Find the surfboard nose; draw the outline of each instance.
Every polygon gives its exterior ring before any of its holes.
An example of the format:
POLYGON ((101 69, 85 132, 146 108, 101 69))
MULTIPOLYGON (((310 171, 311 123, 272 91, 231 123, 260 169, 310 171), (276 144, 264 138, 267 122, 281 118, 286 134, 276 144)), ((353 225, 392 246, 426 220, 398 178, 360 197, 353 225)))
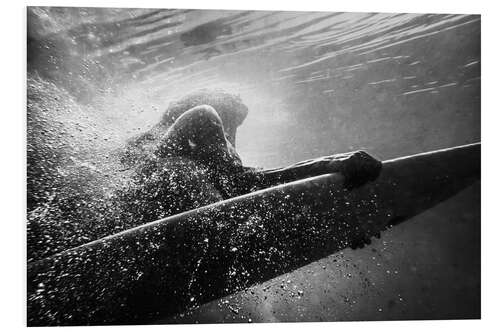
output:
POLYGON ((381 174, 375 185, 387 204, 394 208, 392 213, 395 219, 390 223, 393 225, 425 210, 452 196, 473 183, 480 180, 481 170, 481 142, 445 149, 384 161, 381 174))

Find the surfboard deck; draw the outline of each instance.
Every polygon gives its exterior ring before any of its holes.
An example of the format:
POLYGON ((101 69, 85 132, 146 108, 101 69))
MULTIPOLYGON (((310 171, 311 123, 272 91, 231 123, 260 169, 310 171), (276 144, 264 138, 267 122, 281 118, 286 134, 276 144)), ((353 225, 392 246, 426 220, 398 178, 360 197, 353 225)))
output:
POLYGON ((293 270, 355 244, 428 209, 448 198, 479 179, 480 175, 480 144, 463 146, 385 161, 379 179, 352 190, 345 189, 343 177, 339 174, 322 175, 274 187, 227 200, 131 229, 55 255, 28 265, 28 326, 67 325, 142 324, 183 311, 293 270))

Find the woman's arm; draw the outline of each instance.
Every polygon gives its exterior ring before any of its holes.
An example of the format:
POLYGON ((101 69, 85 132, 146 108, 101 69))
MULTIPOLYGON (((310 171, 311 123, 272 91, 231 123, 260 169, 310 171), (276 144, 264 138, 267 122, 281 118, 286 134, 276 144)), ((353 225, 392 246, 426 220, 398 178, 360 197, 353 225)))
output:
POLYGON ((378 160, 363 151, 356 151, 347 153, 325 156, 296 163, 286 167, 263 170, 249 167, 243 167, 243 172, 236 177, 235 182, 239 194, 242 194, 265 188, 306 178, 326 174, 339 172, 343 174, 346 180, 346 186, 351 188, 360 186, 369 181, 376 179, 381 171, 382 163, 378 160))

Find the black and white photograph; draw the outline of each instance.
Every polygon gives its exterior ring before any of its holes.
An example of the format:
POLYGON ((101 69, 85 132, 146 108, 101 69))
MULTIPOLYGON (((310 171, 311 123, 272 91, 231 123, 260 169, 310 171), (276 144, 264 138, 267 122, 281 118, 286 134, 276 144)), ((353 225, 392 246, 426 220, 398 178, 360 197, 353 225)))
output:
POLYGON ((26 321, 27 327, 52 326, 157 325, 195 324, 384 321, 481 319, 481 302, 481 198, 481 13, 346 12, 341 10, 309 11, 250 9, 206 9, 169 7, 168 0, 162 8, 98 7, 26 6, 26 19, 26 152, 25 261, 26 321))

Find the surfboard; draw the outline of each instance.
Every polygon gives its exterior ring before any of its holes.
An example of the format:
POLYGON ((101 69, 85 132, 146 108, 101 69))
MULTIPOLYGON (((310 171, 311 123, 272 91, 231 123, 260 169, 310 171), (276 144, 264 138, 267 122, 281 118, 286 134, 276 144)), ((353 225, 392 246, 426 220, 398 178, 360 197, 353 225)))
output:
POLYGON ((288 272, 353 245, 358 245, 386 229, 409 219, 457 193, 480 179, 480 143, 472 144, 384 161, 381 175, 374 181, 354 189, 346 189, 342 174, 329 174, 305 179, 244 195, 143 225, 60 253, 28 265, 28 326, 70 325, 147 324, 158 318, 173 315, 288 272))

